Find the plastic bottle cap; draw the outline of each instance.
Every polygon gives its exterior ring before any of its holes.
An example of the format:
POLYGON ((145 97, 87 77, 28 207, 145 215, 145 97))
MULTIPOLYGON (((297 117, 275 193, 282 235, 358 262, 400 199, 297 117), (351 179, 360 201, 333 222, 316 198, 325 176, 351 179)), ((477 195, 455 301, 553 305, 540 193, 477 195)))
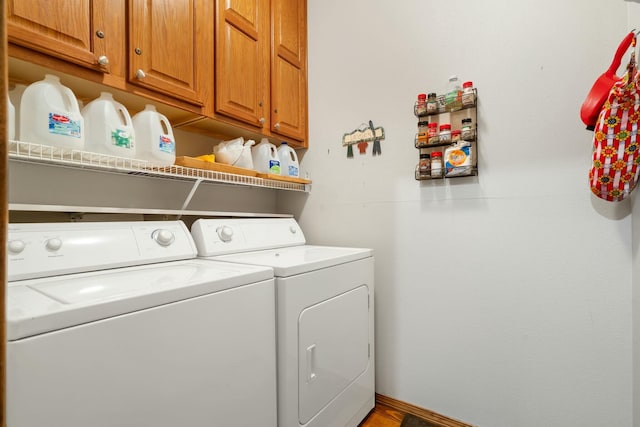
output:
POLYGON ((449 130, 451 129, 451 125, 449 124, 443 124, 441 125, 440 126, 440 130, 449 130))
POLYGON ((430 154, 428 153, 421 153, 419 156, 420 159, 430 158, 430 154))
POLYGON ((473 83, 472 81, 468 81, 463 83, 463 88, 469 88, 473 87, 473 83))
POLYGON ((461 130, 453 130, 452 133, 452 135, 459 135, 461 134, 461 130))
POLYGON ((426 100, 426 94, 422 93, 423 94, 418 94, 418 100, 426 100))
POLYGON ((434 122, 432 122, 428 124, 428 127, 431 128, 436 128, 437 130, 438 124, 439 123, 434 122))
POLYGON ((441 157, 442 157, 442 152, 436 151, 435 151, 431 153, 432 158, 441 157))
POLYGON ((287 142, 283 141, 282 140, 281 145, 288 145, 287 142))

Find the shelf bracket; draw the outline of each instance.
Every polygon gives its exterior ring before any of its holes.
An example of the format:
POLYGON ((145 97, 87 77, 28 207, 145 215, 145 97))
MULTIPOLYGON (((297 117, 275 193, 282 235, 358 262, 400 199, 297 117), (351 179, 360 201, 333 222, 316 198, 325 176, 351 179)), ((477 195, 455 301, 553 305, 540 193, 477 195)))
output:
POLYGON ((186 211, 187 206, 189 205, 195 193, 199 186, 203 181, 204 180, 200 178, 195 180, 193 185, 183 204, 177 219, 181 219, 182 216, 184 211, 186 211))

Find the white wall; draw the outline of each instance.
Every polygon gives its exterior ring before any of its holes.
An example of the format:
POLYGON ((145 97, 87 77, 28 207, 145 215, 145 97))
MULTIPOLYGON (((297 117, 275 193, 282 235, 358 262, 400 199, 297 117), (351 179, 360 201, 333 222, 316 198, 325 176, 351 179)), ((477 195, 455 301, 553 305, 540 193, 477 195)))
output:
MULTIPOLYGON (((633 348, 632 352, 633 390, 633 413, 634 427, 640 427, 640 249, 639 245, 640 241, 640 198, 637 191, 632 194, 633 201, 632 230, 632 289, 632 344, 633 348)), ((628 28, 636 28, 640 27, 640 5, 636 4, 639 0, 635 0, 636 3, 629 3, 628 28)))
POLYGON ((606 68, 627 27, 627 3, 609 0, 427 1, 308 0, 310 148, 301 162, 314 184, 310 195, 278 193, 279 210, 296 213, 310 243, 374 247, 376 254, 376 391, 479 426, 495 427, 632 425, 631 204, 607 204, 591 198, 587 183, 592 133, 585 131, 578 117, 579 107, 595 78, 606 68), (418 92, 443 92, 450 73, 474 82, 479 92, 479 177, 418 183, 412 176, 419 155, 413 144, 417 121, 411 110, 418 92), (348 160, 340 138, 369 120, 386 130, 381 156, 358 155, 348 160))

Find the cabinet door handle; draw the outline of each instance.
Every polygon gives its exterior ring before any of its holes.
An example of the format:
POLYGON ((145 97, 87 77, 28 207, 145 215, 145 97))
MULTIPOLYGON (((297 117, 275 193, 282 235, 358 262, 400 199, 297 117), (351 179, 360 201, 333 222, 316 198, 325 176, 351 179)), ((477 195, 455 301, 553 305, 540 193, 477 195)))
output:
POLYGON ((140 79, 144 79, 146 76, 145 72, 141 69, 138 69, 136 72, 136 78, 140 79))
POLYGON ((274 127, 276 129, 280 129, 281 126, 279 122, 275 124, 274 127))
POLYGON ((259 120, 259 122, 261 125, 265 125, 264 124, 266 121, 267 120, 263 117, 262 116, 259 120))
POLYGON ((107 56, 106 56, 103 55, 98 57, 98 63, 103 66, 105 66, 109 65, 109 61, 107 56))

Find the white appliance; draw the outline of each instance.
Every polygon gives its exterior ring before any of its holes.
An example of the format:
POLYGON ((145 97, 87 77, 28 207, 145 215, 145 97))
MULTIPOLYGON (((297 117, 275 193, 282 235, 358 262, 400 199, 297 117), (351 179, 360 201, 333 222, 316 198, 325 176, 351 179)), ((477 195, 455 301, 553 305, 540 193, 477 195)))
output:
POLYGON ((198 260, 194 243, 186 226, 180 221, 38 224, 10 224, 8 241, 7 336, 7 425, 13 427, 128 427, 277 426, 274 287, 273 274, 271 268, 198 260))
POLYGON ((296 221, 291 218, 271 219, 199 219, 192 225, 192 232, 200 256, 219 261, 272 267, 276 276, 278 376, 278 427, 356 427, 374 406, 374 261, 372 249, 365 249, 306 245, 303 233, 296 221))

